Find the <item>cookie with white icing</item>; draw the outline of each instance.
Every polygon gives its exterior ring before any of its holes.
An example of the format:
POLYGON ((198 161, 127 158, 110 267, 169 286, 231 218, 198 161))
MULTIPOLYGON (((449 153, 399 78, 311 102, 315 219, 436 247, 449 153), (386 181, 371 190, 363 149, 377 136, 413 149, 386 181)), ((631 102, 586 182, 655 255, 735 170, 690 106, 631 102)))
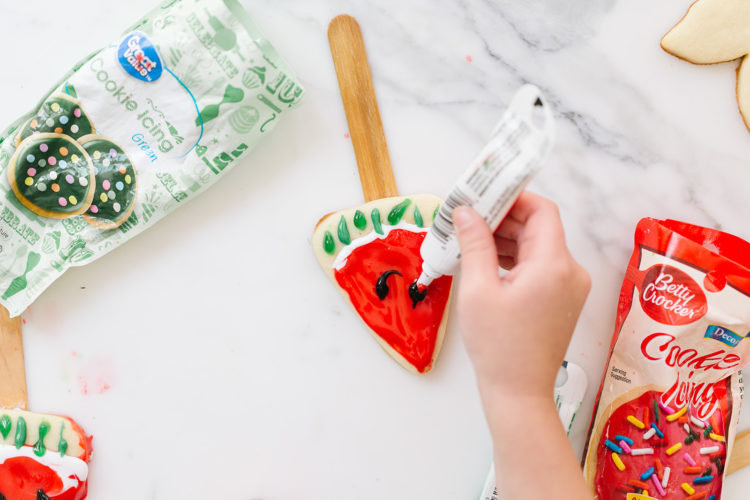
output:
POLYGON ((437 213, 442 200, 430 194, 380 199, 355 208, 343 210, 325 216, 317 225, 312 240, 315 255, 326 274, 367 325, 382 348, 405 368, 415 373, 426 373, 433 367, 441 346, 445 330, 452 283, 452 278, 445 276, 434 280, 423 299, 417 300, 410 292, 410 287, 420 275, 422 263, 420 252, 421 244, 437 213))
POLYGON ((746 0, 699 0, 692 4, 684 17, 661 39, 661 46, 666 52, 692 63, 704 65, 726 62, 740 59, 737 74, 736 95, 740 112, 746 125, 750 131, 750 65, 746 63, 746 57, 750 52, 750 8, 746 0))
POLYGON ((88 154, 79 143, 67 135, 52 133, 41 133, 30 136, 19 145, 10 161, 7 169, 10 186, 16 197, 24 206, 36 214, 44 217, 60 219, 79 215, 86 211, 93 198, 94 169, 88 154))
POLYGON ((27 122, 19 131, 16 137, 16 144, 20 144, 23 140, 32 135, 42 133, 51 133, 64 134, 76 139, 94 132, 94 126, 80 102, 65 94, 57 94, 50 95, 41 106, 36 115, 27 122))
POLYGON ((137 185, 136 170, 130 158, 122 147, 111 139, 96 134, 79 138, 79 142, 88 153, 93 163, 95 175, 95 190, 92 202, 84 215, 85 220, 93 226, 103 230, 113 229, 122 224, 131 214, 136 203, 137 185))

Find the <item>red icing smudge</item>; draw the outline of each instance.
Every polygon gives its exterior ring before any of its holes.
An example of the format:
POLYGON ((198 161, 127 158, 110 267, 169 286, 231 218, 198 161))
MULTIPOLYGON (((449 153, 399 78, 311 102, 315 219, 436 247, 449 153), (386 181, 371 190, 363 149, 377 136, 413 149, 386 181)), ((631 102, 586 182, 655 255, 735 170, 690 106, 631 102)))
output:
MULTIPOLYGON (((653 402, 662 394, 655 391, 647 391, 638 398, 622 405, 614 412, 605 426, 598 444, 597 455, 597 472, 595 482, 595 487, 599 500, 622 500, 625 496, 623 491, 636 492, 633 488, 626 487, 629 480, 640 480, 640 475, 655 464, 655 458, 659 459, 664 467, 670 467, 671 471, 664 499, 682 499, 687 497, 680 485, 685 482, 694 487, 696 493, 707 492, 706 498, 713 494, 720 496, 722 483, 722 474, 718 471, 716 463, 708 456, 700 454, 700 448, 719 445, 723 464, 725 453, 724 444, 704 437, 702 429, 689 422, 690 427, 701 437, 690 444, 684 444, 687 435, 680 421, 667 422, 664 414, 661 410, 658 423, 654 422, 653 402), (651 455, 630 456, 626 452, 619 455, 626 467, 624 471, 617 469, 611 457, 612 451, 603 444, 607 439, 617 444, 616 434, 632 438, 634 443, 630 448, 654 448, 655 453, 651 455), (693 485, 693 480, 702 474, 687 474, 683 471, 688 464, 683 457, 685 453, 689 454, 703 470, 710 469, 714 478, 712 482, 706 485, 693 485), (646 429, 640 430, 626 420, 629 414, 643 420, 644 408, 649 408, 649 422, 644 422, 646 429), (650 427, 653 422, 664 434, 663 440, 655 436, 648 440, 643 440, 643 435, 650 427), (666 454, 666 449, 679 442, 683 444, 679 451, 670 456, 666 454)), ((713 386, 719 392, 724 392, 723 405, 716 413, 726 412, 726 381, 721 381, 713 386)), ((649 491, 655 494, 656 490, 650 479, 646 482, 650 486, 649 491)), ((725 431, 723 427, 716 432, 724 435, 725 431)))
POLYGON ((345 133, 344 136, 347 140, 348 139, 350 138, 350 134, 349 133, 345 133))
POLYGON ((13 457, 5 460, 0 466, 0 492, 9 500, 36 500, 39 488, 45 492, 51 500, 81 500, 87 497, 87 482, 80 483, 77 487, 61 492, 63 485, 62 481, 55 471, 43 464, 29 457, 13 457))
POLYGON ((471 55, 466 55, 466 61, 468 62, 472 62, 473 60, 471 55))
POLYGON ((381 338, 420 372, 423 373, 430 370, 440 324, 448 301, 452 280, 450 276, 443 276, 433 281, 424 300, 413 307, 408 291, 409 285, 416 281, 422 271, 421 245, 426 233, 409 231, 404 229, 392 229, 385 238, 380 238, 356 248, 351 252, 342 268, 334 271, 336 281, 347 293, 353 306, 368 326, 381 338), (401 276, 395 274, 388 278, 389 294, 382 300, 378 297, 375 286, 378 279, 383 273, 390 270, 397 270, 401 276))

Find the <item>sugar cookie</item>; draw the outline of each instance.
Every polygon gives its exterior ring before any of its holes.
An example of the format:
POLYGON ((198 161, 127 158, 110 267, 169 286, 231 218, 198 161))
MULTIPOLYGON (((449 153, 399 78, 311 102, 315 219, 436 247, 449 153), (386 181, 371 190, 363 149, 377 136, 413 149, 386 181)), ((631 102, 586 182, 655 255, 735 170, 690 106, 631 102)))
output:
POLYGON ((93 133, 94 126, 80 103, 71 97, 60 93, 52 95, 44 102, 35 116, 31 119, 20 129, 16 139, 16 144, 19 144, 30 135, 40 133, 54 133, 67 135, 75 139, 93 133))

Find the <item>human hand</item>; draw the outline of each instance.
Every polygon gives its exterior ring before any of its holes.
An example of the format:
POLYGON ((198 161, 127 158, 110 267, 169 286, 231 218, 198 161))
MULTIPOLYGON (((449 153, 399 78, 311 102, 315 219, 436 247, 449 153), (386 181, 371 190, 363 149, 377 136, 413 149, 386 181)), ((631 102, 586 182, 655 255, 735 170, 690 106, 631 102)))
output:
POLYGON ((462 253, 458 298, 459 319, 466 348, 474 367, 480 392, 485 405, 500 404, 521 398, 543 398, 551 401, 556 376, 590 287, 590 279, 586 270, 575 261, 567 247, 557 206, 548 199, 524 191, 494 235, 481 217, 470 207, 457 207, 452 215, 462 253), (510 271, 504 277, 499 276, 498 265, 510 271))

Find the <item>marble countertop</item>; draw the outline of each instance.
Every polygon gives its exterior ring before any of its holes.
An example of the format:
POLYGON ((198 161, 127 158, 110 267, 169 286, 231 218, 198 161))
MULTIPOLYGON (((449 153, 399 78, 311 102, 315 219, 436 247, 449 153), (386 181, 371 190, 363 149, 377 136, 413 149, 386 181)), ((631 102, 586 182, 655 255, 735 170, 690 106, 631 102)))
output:
MULTIPOLYGON (((593 287, 567 356, 586 370, 591 386, 572 433, 573 446, 580 452, 612 331, 618 294, 637 221, 642 217, 673 218, 719 228, 750 240, 746 187, 750 181, 747 154, 750 139, 737 110, 734 94, 736 62, 699 68, 670 56, 659 48, 659 38, 682 16, 692 0, 445 1, 243 0, 257 24, 296 71, 308 90, 305 102, 220 184, 104 259, 66 273, 23 314, 30 408, 71 415, 95 436, 89 498, 98 499, 403 499, 477 499, 490 462, 490 440, 455 319, 451 320, 438 366, 426 377, 414 377, 384 355, 321 272, 310 248, 311 231, 322 214, 362 203, 361 190, 326 36, 327 21, 339 13, 352 13, 361 23, 400 193, 431 192, 442 196, 483 144, 515 89, 527 81, 541 87, 556 110, 559 137, 551 162, 529 187, 559 203, 571 250, 593 276, 593 287)), ((6 48, 0 85, 0 122, 7 123, 33 106, 50 85, 82 56, 114 40, 125 27, 153 6, 154 0, 5 2, 0 20, 0 38, 6 48)), ((744 499, 750 473, 747 469, 727 479, 724 500, 744 499)), ((746 411, 741 428, 750 426, 746 411)))

